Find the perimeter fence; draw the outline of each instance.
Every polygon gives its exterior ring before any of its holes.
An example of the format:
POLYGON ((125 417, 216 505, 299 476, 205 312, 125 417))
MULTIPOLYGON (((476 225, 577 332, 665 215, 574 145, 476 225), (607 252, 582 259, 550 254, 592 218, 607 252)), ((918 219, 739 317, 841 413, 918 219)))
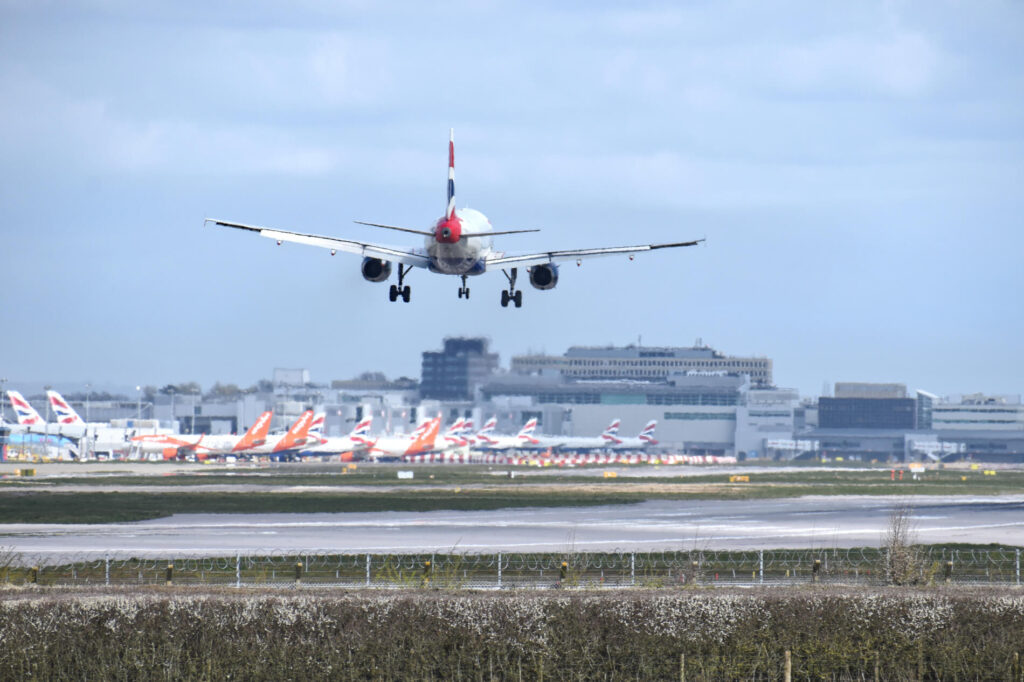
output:
POLYGON ((70 586, 123 585, 320 586, 328 587, 397 588, 496 589, 573 587, 590 588, 661 587, 735 585, 793 585, 811 583, 854 585, 899 584, 903 585, 962 584, 1021 586, 1021 550, 1013 548, 989 549, 959 549, 921 547, 897 558, 880 548, 726 551, 495 553, 344 554, 325 550, 268 550, 213 557, 162 555, 127 557, 101 552, 59 555, 9 551, 0 552, 0 583, 70 586))

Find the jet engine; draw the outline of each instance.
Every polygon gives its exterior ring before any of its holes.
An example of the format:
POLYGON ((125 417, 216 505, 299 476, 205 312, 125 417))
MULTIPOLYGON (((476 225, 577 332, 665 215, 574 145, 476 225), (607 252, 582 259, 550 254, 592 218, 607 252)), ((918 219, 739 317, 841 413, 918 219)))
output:
POLYGON ((530 269, 529 276, 530 282, 533 287, 540 290, 546 290, 553 289, 556 285, 558 281, 558 268, 553 264, 535 265, 530 269))
POLYGON ((381 282, 385 281, 390 277, 391 271, 391 263, 377 258, 365 257, 361 266, 361 273, 364 279, 373 282, 381 282))

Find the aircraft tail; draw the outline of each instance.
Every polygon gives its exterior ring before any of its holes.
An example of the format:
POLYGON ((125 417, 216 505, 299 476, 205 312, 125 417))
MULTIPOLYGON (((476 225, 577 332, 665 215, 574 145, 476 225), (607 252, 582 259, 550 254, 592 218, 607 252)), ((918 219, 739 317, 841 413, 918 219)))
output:
POLYGON ((646 444, 655 445, 659 443, 654 437, 655 431, 657 424, 657 420, 650 420, 639 435, 639 439, 646 444))
POLYGON ((268 411, 261 414, 260 416, 231 451, 235 452, 242 451, 263 444, 269 431, 271 422, 272 412, 268 411))
POLYGON ((618 431, 621 423, 620 419, 614 419, 600 436, 606 443, 615 444, 621 442, 618 436, 618 431))
POLYGON ((454 131, 450 128, 449 156, 447 190, 446 220, 451 220, 454 214, 455 208, 454 164, 454 131))
POLYGON ((84 425, 85 423, 77 413, 58 392, 51 390, 46 391, 51 408, 56 416, 56 420, 59 424, 66 425, 84 425))
POLYGON ((478 432, 477 436, 485 436, 489 435, 495 431, 497 424, 497 417, 490 417, 484 425, 482 429, 478 432))
POLYGON ((533 433, 537 426, 537 418, 532 418, 526 422, 520 431, 517 435, 521 438, 526 438, 532 436, 533 433))
POLYGON ((16 416, 18 424, 29 426, 34 425, 41 425, 45 423, 44 419, 40 415, 18 391, 8 389, 7 393, 12 408, 16 416))
POLYGON ((441 417, 436 417, 425 423, 425 428, 419 430, 412 443, 407 450, 407 454, 414 454, 434 449, 436 440, 440 430, 441 417))
POLYGON ((326 412, 318 412, 314 414, 308 433, 309 440, 315 440, 321 442, 324 440, 323 434, 325 426, 326 416, 326 412))
POLYGON ((369 437, 372 425, 373 416, 370 415, 357 423, 357 424, 350 434, 350 438, 356 439, 357 438, 364 439, 369 437))
POLYGON ((279 452, 297 447, 305 444, 309 429, 312 422, 313 414, 313 410, 306 410, 293 425, 274 448, 274 452, 279 452))

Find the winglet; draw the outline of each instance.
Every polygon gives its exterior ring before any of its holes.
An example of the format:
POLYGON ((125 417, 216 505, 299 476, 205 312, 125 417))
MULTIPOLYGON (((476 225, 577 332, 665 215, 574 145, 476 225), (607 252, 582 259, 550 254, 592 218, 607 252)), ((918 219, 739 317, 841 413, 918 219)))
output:
POLYGON ((447 194, 446 220, 451 220, 454 214, 455 208, 454 164, 454 130, 450 128, 449 154, 447 194))

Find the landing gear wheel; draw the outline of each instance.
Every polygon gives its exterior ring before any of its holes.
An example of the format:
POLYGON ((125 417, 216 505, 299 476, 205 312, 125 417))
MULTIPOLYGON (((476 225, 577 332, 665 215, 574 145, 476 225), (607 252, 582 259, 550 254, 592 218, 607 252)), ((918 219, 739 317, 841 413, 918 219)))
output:
POLYGON ((399 293, 398 287, 392 283, 389 290, 389 301, 394 302, 397 300, 399 293))
POLYGON ((401 291, 401 295, 404 302, 407 303, 410 301, 411 294, 411 290, 410 286, 406 285, 401 291))
POLYGON ((504 272, 509 283, 509 289, 501 293, 501 303, 502 307, 507 307, 510 301, 514 302, 516 308, 522 307, 522 292, 516 290, 515 286, 517 277, 517 268, 511 268, 509 272, 504 272))
POLYGON ((459 288, 458 293, 459 299, 464 297, 468 300, 470 295, 470 291, 467 285, 467 275, 461 275, 462 286, 459 288))
POLYGON ((400 296, 404 302, 408 303, 411 295, 411 290, 409 286, 403 284, 405 275, 411 270, 412 266, 404 266, 399 263, 398 276, 398 281, 397 285, 391 285, 389 291, 389 300, 394 303, 400 296))

